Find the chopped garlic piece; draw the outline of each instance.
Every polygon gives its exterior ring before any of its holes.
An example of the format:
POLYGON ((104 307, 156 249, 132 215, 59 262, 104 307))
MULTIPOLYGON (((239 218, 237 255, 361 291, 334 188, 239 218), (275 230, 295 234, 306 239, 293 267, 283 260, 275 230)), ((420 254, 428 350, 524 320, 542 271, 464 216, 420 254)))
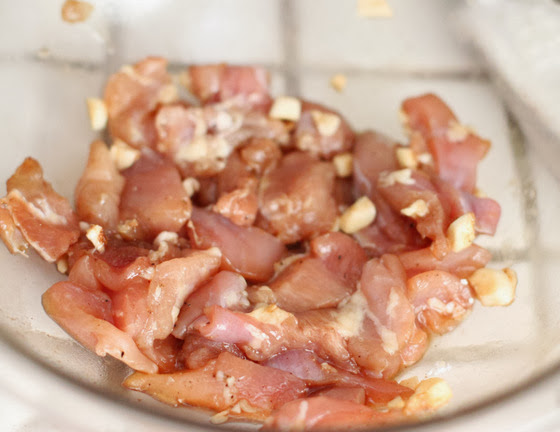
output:
POLYGON ((427 152, 417 155, 417 161, 424 165, 433 165, 433 158, 431 154, 427 152))
POLYGON ((275 99, 273 104, 269 112, 269 115, 271 118, 283 120, 298 121, 301 115, 301 102, 299 99, 292 97, 282 96, 275 99))
POLYGON ((154 244, 156 247, 160 247, 163 243, 173 244, 177 244, 179 239, 179 237, 177 233, 168 231, 161 231, 154 240, 154 244))
POLYGON ((84 221, 80 221, 79 223, 79 227, 82 232, 85 232, 90 228, 90 224, 84 221))
POLYGON ((280 326, 283 322, 290 318, 294 317, 294 315, 279 308, 273 304, 268 305, 264 305, 256 308, 248 314, 259 321, 263 323, 280 326))
POLYGON ((108 118, 107 108, 104 101, 98 98, 87 98, 86 100, 90 123, 92 130, 98 131, 104 129, 106 126, 108 118))
POLYGON ((345 75, 341 74, 335 74, 331 79, 330 81, 330 85, 338 92, 342 92, 346 87, 347 83, 347 79, 345 75))
POLYGON ((366 196, 360 198, 343 213, 340 218, 340 229, 346 233, 351 234, 356 232, 366 227, 373 222, 376 216, 376 208, 373 202, 366 196))
POLYGON ((476 236, 475 227, 475 217, 474 213, 470 212, 459 217, 449 225, 447 232, 447 238, 453 252, 458 252, 470 246, 473 242, 476 236))
POLYGON ((220 412, 214 415, 210 418, 210 422, 213 424, 218 424, 216 425, 222 424, 228 421, 229 417, 228 418, 229 410, 227 409, 225 410, 220 412))
POLYGON ((194 177, 190 177, 183 180, 182 184, 184 189, 189 197, 191 197, 197 192, 200 190, 200 185, 199 181, 195 178, 194 177))
POLYGON ((477 187, 476 187, 473 194, 475 197, 482 198, 487 198, 488 196, 485 192, 477 187))
POLYGON ((188 144, 190 145, 181 148, 176 155, 176 160, 191 162, 203 161, 207 159, 214 160, 224 160, 228 157, 232 150, 232 148, 225 138, 218 136, 197 136, 188 144))
POLYGON ((358 16, 368 18, 385 17, 393 17, 393 12, 386 0, 358 0, 357 4, 358 16))
POLYGON ((447 132, 447 138, 452 142, 458 142, 462 141, 468 137, 468 135, 474 132, 470 127, 461 124, 455 120, 451 120, 448 127, 447 132))
POLYGON ((401 107, 398 112, 398 117, 402 125, 405 129, 410 129, 409 122, 410 124, 409 117, 403 109, 401 107))
POLYGON ((118 224, 117 227, 117 232, 125 239, 134 239, 137 231, 139 227, 139 222, 135 219, 127 220, 118 224))
POLYGON ((415 182, 412 176, 412 170, 408 168, 404 169, 389 172, 385 172, 381 173, 380 178, 380 184, 382 187, 391 186, 397 183, 405 185, 411 185, 415 182))
POLYGON ((387 403, 387 408, 391 409, 392 410, 400 410, 404 408, 405 407, 405 403, 402 398, 403 397, 398 396, 397 397, 393 399, 387 403))
POLYGON ((140 158, 141 154, 139 150, 134 148, 130 146, 120 139, 116 139, 110 149, 110 154, 112 159, 116 165, 119 170, 125 170, 131 166, 140 158))
POLYGON ((417 167, 418 163, 416 156, 412 149, 405 147, 397 147, 396 152, 397 161, 402 168, 407 168, 414 169, 417 167))
POLYGON ((408 415, 413 414, 417 414, 438 409, 447 404, 452 396, 452 391, 448 384, 441 378, 429 378, 419 383, 415 390, 415 393, 407 400, 404 412, 408 415))
POLYGON ((65 274, 67 273, 69 268, 68 266, 68 262, 66 258, 60 258, 56 263, 57 269, 60 273, 65 274))
POLYGON ((500 270, 486 268, 482 268, 475 271, 472 275, 468 277, 468 281, 476 293, 477 297, 484 306, 506 306, 510 304, 514 301, 517 282, 517 276, 514 270, 507 268, 500 270))
POLYGON ((409 206, 401 210, 400 213, 404 215, 412 218, 419 217, 423 217, 428 214, 429 210, 427 203, 424 200, 420 199, 415 201, 409 206))
POLYGON ((351 176, 353 172, 353 157, 352 153, 344 153, 338 154, 333 157, 333 163, 337 176, 343 178, 351 176))
POLYGON ((312 110, 311 115, 315 125, 321 136, 328 137, 333 136, 339 128, 341 124, 341 120, 339 116, 335 114, 330 113, 317 110, 312 110))
POLYGON ((98 252, 103 253, 105 250, 106 239, 102 227, 98 225, 91 225, 87 231, 86 236, 91 242, 95 248, 98 252))
POLYGON ((320 366, 322 370, 328 373, 332 373, 334 374, 338 373, 338 370, 328 363, 324 362, 320 364, 320 366))
POLYGON ((179 99, 178 88, 173 84, 168 84, 163 86, 160 90, 158 94, 158 102, 165 104, 169 104, 175 102, 179 99))

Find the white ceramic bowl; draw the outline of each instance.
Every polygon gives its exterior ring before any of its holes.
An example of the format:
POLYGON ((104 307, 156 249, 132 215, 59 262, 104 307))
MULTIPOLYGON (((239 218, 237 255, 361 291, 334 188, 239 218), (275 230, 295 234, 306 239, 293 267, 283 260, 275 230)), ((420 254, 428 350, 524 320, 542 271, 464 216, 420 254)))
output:
MULTIPOLYGON (((508 431, 548 412, 555 404, 549 393, 557 390, 560 361, 560 263, 559 184, 533 153, 482 64, 453 31, 457 23, 450 11, 456 5, 443 0, 392 0, 393 18, 367 20, 356 16, 355 2, 330 0, 190 0, 98 1, 92 17, 85 23, 69 24, 60 20, 60 5, 54 2, 0 0, 0 114, 3 135, 0 178, 5 181, 28 154, 38 159, 56 190, 69 198, 86 158, 89 143, 96 135, 89 130, 84 98, 100 94, 107 76, 121 65, 151 54, 170 58, 172 72, 187 64, 220 61, 266 65, 273 74, 273 92, 299 95, 338 108, 357 129, 374 128, 398 138, 403 137, 397 115, 399 104, 407 96, 432 91, 446 99, 461 119, 494 142, 492 150, 479 169, 479 185, 502 205, 503 215, 496 236, 479 241, 494 253, 493 267, 512 266, 520 276, 517 297, 512 307, 489 309, 476 304, 472 314, 456 331, 434 340, 425 358, 404 375, 443 376, 454 389, 454 398, 439 420, 426 426, 430 431, 492 426, 508 431), (328 85, 329 77, 338 72, 346 74, 349 84, 343 93, 335 93, 328 85)), ((119 386, 128 370, 115 360, 98 358, 74 342, 44 314, 39 296, 62 276, 33 254, 29 259, 13 257, 2 247, 0 251, 0 390, 5 401, 14 396, 33 411, 30 430, 130 430, 162 431, 211 429, 204 414, 187 409, 172 409, 119 386)))

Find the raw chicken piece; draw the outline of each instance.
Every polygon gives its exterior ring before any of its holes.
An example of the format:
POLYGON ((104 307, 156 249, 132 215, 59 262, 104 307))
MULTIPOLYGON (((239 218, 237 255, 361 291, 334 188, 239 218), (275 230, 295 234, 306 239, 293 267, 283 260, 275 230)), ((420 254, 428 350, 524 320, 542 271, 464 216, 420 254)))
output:
POLYGON ((204 311, 209 321, 200 323, 194 327, 206 338, 215 341, 237 344, 247 357, 255 361, 263 361, 285 350, 304 349, 315 351, 319 356, 345 369, 356 370, 355 362, 351 358, 346 347, 345 338, 336 331, 334 322, 335 312, 331 309, 304 312, 296 315, 286 312, 274 305, 264 306, 258 308, 249 314, 236 312, 217 306, 213 306, 204 311))
POLYGON ((450 251, 442 260, 438 260, 433 254, 429 248, 420 249, 404 252, 398 255, 401 262, 405 268, 408 279, 420 273, 426 272, 430 270, 442 270, 454 274, 460 278, 466 278, 476 270, 485 266, 491 261, 491 254, 485 249, 474 244, 458 252, 454 252, 450 251))
POLYGON ((398 169, 393 143, 387 138, 375 132, 366 132, 357 136, 353 152, 353 181, 359 196, 368 196, 374 203, 376 207, 376 218, 373 224, 357 233, 356 237, 362 246, 372 250, 377 255, 387 252, 394 252, 419 247, 422 243, 422 239, 409 219, 393 209, 377 189, 378 180, 381 173, 386 172, 392 172, 398 169))
POLYGON ((11 215, 8 207, 7 200, 4 198, 0 200, 0 237, 10 252, 10 253, 14 254, 18 253, 27 256, 26 252, 29 245, 16 225, 11 215))
POLYGON ((106 288, 112 291, 118 291, 139 280, 145 280, 148 274, 151 270, 151 263, 148 257, 149 250, 140 245, 128 244, 124 244, 111 237, 105 247, 105 251, 102 253, 97 252, 91 248, 91 244, 85 243, 86 249, 79 250, 78 245, 69 252, 69 259, 71 271, 74 270, 74 262, 85 256, 90 257, 88 266, 91 275, 102 285, 106 288))
POLYGON ((266 232, 256 227, 240 227, 217 213, 194 207, 192 214, 192 226, 189 233, 192 243, 199 248, 218 247, 222 252, 225 263, 230 269, 238 272, 247 279, 254 281, 266 281, 274 274, 274 264, 285 254, 285 249, 281 242, 266 232))
POLYGON ((190 295, 187 298, 181 309, 176 323, 172 333, 175 337, 183 339, 187 332, 190 325, 198 318, 203 315, 205 308, 214 305, 218 305, 233 310, 242 310, 248 308, 249 304, 246 290, 247 284, 244 278, 240 275, 236 273, 228 271, 221 271, 190 295))
POLYGON ((394 180, 390 177, 395 173, 380 177, 378 181, 378 189, 381 195, 394 211, 400 213, 414 208, 415 204, 421 204, 421 210, 416 213, 412 212, 407 216, 414 221, 416 229, 421 236, 432 240, 432 252, 440 259, 448 253, 449 249, 446 237, 446 231, 450 222, 437 193, 428 176, 419 171, 410 171, 404 180, 394 180))
MULTIPOLYGON (((305 383, 291 374, 275 369, 259 365, 250 361, 241 359, 228 352, 224 352, 201 369, 183 371, 170 374, 159 374, 153 375, 136 372, 125 380, 124 385, 131 389, 147 393, 161 401, 173 405, 187 404, 209 408, 219 411, 233 408, 236 404, 243 400, 247 402, 250 410, 239 413, 240 417, 262 419, 271 413, 273 409, 277 408, 294 399, 304 396, 307 390, 305 383)), ((235 415, 236 411, 232 409, 229 415, 235 415)))
POLYGON ((282 157, 282 153, 278 145, 274 140, 267 138, 255 138, 257 137, 251 139, 240 149, 239 154, 242 160, 250 169, 254 173, 258 176, 265 174, 276 166, 282 157))
POLYGON ((355 402, 322 396, 317 396, 293 401, 285 404, 270 417, 266 420, 262 430, 268 431, 281 430, 304 430, 308 431, 317 430, 321 431, 330 430, 336 431, 353 430, 357 428, 374 428, 388 424, 392 420, 399 420, 392 412, 383 413, 355 402))
POLYGON ((307 153, 301 152, 293 152, 283 158, 278 167, 263 177, 259 193, 260 211, 263 217, 266 229, 287 244, 307 239, 330 230, 333 226, 337 215, 336 203, 334 199, 334 180, 335 174, 333 166, 329 163, 317 161, 307 153))
POLYGON ((256 179, 247 179, 243 186, 229 192, 220 196, 216 204, 212 207, 213 211, 222 215, 230 220, 237 225, 245 227, 252 226, 256 219, 259 206, 257 192, 257 183, 256 179))
POLYGON ((459 124, 456 117, 447 105, 438 97, 432 94, 428 94, 407 99, 402 103, 402 108, 407 117, 408 126, 411 130, 420 132, 427 144, 429 150, 433 157, 437 172, 442 179, 449 182, 455 187, 472 193, 476 185, 476 168, 479 162, 485 155, 490 147, 490 142, 479 137, 467 128, 459 124))
POLYGON ((101 291, 88 289, 70 282, 59 282, 47 290, 43 295, 43 306, 48 315, 75 339, 87 348, 93 351, 100 356, 110 355, 122 361, 134 369, 149 373, 155 373, 158 369, 155 363, 150 360, 138 349, 131 336, 116 327, 112 324, 111 300, 108 295, 101 291))
POLYGON ((293 374, 304 381, 310 386, 317 386, 334 385, 341 388, 348 387, 357 387, 365 390, 365 394, 369 402, 374 403, 386 403, 398 396, 406 398, 414 392, 408 388, 387 380, 368 377, 361 374, 355 374, 337 368, 323 361, 312 352, 303 350, 288 350, 273 357, 262 364, 279 369, 293 374))
POLYGON ((121 198, 120 209, 120 221, 129 221, 133 220, 137 221, 140 239, 152 240, 162 231, 178 232, 190 217, 192 205, 188 196, 182 184, 178 170, 172 163, 160 156, 150 151, 144 151, 142 156, 134 165, 123 172, 126 182, 121 198))
POLYGON ((473 212, 475 216, 475 230, 480 234, 494 235, 497 227, 501 212, 501 208, 499 204, 491 198, 474 196, 473 194, 457 189, 447 182, 438 178, 432 176, 432 182, 438 191, 441 202, 449 216, 449 220, 454 220, 466 213, 473 212))
POLYGON ((363 405, 365 402, 365 392, 363 388, 359 387, 338 387, 329 387, 318 391, 312 394, 316 397, 320 396, 335 399, 344 400, 354 402, 363 405))
POLYGON ((187 73, 188 89, 203 103, 228 101, 247 109, 259 109, 266 110, 270 104, 270 97, 268 93, 269 79, 268 71, 260 67, 238 66, 223 64, 213 64, 209 65, 198 65, 189 67, 187 73))
POLYGON ((318 104, 307 102, 303 102, 301 116, 297 124, 294 134, 295 145, 300 150, 305 151, 313 155, 329 159, 336 154, 350 150, 354 140, 354 134, 344 118, 337 112, 318 104))
POLYGON ((25 244, 22 238, 34 248, 42 258, 49 262, 53 262, 66 253, 71 245, 77 241, 80 235, 78 220, 71 207, 68 200, 56 193, 50 184, 43 179, 43 172, 38 162, 31 158, 26 158, 16 171, 7 181, 7 196, 2 200, 0 217, 2 217, 2 239, 8 239, 9 249, 16 251, 25 251, 25 244))
POLYGON ((342 281, 349 286, 354 287, 361 277, 363 267, 367 260, 367 255, 360 245, 351 237, 345 234, 338 232, 330 232, 314 238, 310 242, 311 250, 312 254, 322 260, 329 271, 342 281))
POLYGON ((146 308, 148 312, 148 318, 145 324, 142 346, 150 346, 155 339, 165 339, 170 335, 177 320, 180 309, 187 297, 202 283, 217 272, 221 264, 222 255, 218 249, 213 248, 203 251, 195 251, 186 257, 169 260, 157 265, 152 279, 150 283, 146 308))
POLYGON ((120 196, 124 186, 124 179, 120 174, 114 162, 106 145, 100 141, 96 141, 91 144, 87 165, 76 187, 75 193, 76 211, 80 219, 91 224, 96 224, 112 231, 116 230, 119 219, 119 210, 120 196))
POLYGON ((275 296, 275 301, 280 308, 292 312, 300 312, 308 310, 335 307, 355 290, 356 284, 360 277, 363 266, 367 260, 366 254, 356 241, 343 233, 333 232, 316 237, 310 243, 312 253, 308 256, 297 260, 291 263, 277 275, 269 285, 275 296))
POLYGON ((278 307, 290 312, 302 312, 308 310, 336 307, 339 303, 353 292, 354 288, 351 284, 345 284, 343 280, 339 280, 336 275, 329 271, 324 262, 318 258, 307 257, 296 261, 291 264, 278 275, 269 285, 274 294, 278 307))
POLYGON ((178 360, 184 364, 187 369, 198 369, 202 367, 219 356, 223 352, 229 352, 237 357, 245 359, 245 357, 241 350, 234 344, 212 341, 203 337, 196 333, 192 332, 186 334, 184 338, 184 343, 178 360))
POLYGON ((442 334, 451 331, 464 319, 472 307, 474 302, 468 283, 463 284, 458 277, 445 271, 433 270, 416 275, 407 281, 408 295, 414 307, 418 322, 425 328, 435 333, 442 334))
POLYGON ((149 57, 132 66, 125 66, 118 72, 114 74, 109 78, 105 89, 104 98, 108 114, 108 124, 112 137, 118 138, 135 147, 154 146, 156 142, 156 132, 154 124, 155 109, 162 98, 162 94, 172 81, 166 70, 167 62, 164 58, 149 57))
MULTIPOLYGON (((351 300, 357 303, 358 315, 355 319, 362 319, 362 325, 358 330, 357 334, 352 334, 348 340, 348 349, 359 365, 374 376, 383 377, 392 377, 404 366, 408 366, 419 360, 427 347, 427 339, 425 333, 417 327, 413 308, 407 297, 405 271, 397 257, 392 255, 385 255, 379 259, 372 259, 364 266, 359 289, 351 300)), ((355 313, 355 309, 349 309, 355 313)))

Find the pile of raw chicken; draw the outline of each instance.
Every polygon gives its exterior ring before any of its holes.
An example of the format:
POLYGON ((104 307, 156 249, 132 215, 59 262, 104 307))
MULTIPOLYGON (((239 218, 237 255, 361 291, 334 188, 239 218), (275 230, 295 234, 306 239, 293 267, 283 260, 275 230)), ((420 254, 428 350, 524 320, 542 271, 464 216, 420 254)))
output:
POLYGON ((441 378, 396 382, 394 376, 423 357, 432 334, 442 335, 456 327, 468 314, 476 297, 489 306, 511 303, 516 282, 513 270, 487 270, 490 253, 472 242, 478 234, 494 234, 501 207, 475 187, 476 167, 491 145, 462 124, 437 96, 429 94, 407 99, 401 107, 410 142, 402 146, 375 132, 355 133, 339 113, 323 106, 291 97, 270 98, 267 73, 263 68, 222 65, 190 66, 179 78, 191 96, 180 101, 177 80, 173 81, 164 58, 148 58, 132 66, 126 66, 109 78, 103 99, 87 100, 94 129, 108 128, 113 143, 93 142, 85 168, 75 190, 75 208, 45 181, 38 161, 28 157, 7 182, 7 196, 0 201, 0 236, 11 252, 25 254, 29 246, 69 278, 50 287, 42 297, 45 312, 76 340, 100 356, 112 355, 136 371, 123 382, 127 388, 144 392, 168 404, 203 407, 214 411, 213 423, 236 419, 262 421, 268 430, 367 427, 415 419, 445 404, 452 393, 441 378))

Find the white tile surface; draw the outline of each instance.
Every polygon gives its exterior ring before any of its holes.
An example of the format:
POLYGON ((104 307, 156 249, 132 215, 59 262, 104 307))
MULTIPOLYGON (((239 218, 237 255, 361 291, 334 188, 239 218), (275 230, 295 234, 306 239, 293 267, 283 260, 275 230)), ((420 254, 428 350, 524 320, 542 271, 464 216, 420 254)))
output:
POLYGON ((133 19, 124 19, 119 31, 117 55, 125 61, 131 62, 150 54, 162 55, 173 61, 184 63, 201 62, 264 63, 278 63, 283 60, 282 35, 279 18, 281 2, 277 0, 266 1, 258 0, 211 0, 165 1, 149 0, 141 3, 144 10, 135 13, 133 19), (174 13, 168 13, 171 6, 174 13))
POLYGON ((76 61, 101 63, 105 57, 109 37, 108 28, 108 20, 100 9, 96 8, 88 20, 82 23, 70 24, 61 19, 61 6, 64 1, 48 1, 18 0, 16 8, 10 0, 0 0, 0 40, 10 42, 0 44, 0 54, 5 58, 9 56, 20 57, 24 55, 33 56, 43 47, 48 48, 51 56, 60 59, 76 61))
POLYGON ((356 8, 356 1, 349 0, 344 2, 333 0, 318 2, 314 0, 294 1, 300 37, 299 56, 301 64, 317 66, 337 67, 341 64, 354 67, 405 70, 438 70, 459 71, 475 69, 476 64, 469 50, 451 33, 455 30, 456 22, 450 13, 455 3, 444 0, 424 0, 420 1, 394 0, 388 2, 393 10, 394 16, 390 18, 365 19, 357 17, 356 8))

